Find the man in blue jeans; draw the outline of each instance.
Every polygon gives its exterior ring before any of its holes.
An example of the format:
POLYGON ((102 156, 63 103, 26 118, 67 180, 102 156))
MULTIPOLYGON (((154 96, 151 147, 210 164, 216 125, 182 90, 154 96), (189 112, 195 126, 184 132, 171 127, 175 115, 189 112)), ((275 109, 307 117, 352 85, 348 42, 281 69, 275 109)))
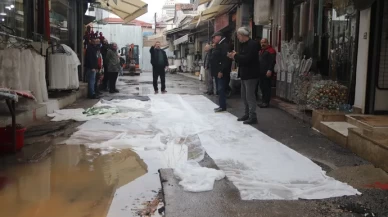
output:
POLYGON ((212 52, 212 57, 210 61, 210 69, 213 76, 216 77, 216 81, 218 86, 217 91, 219 95, 219 107, 214 110, 217 113, 226 111, 226 88, 228 84, 226 82, 228 76, 230 76, 231 67, 230 60, 227 56, 229 50, 229 46, 225 38, 221 32, 217 32, 212 35, 212 40, 215 45, 212 52))
POLYGON ((88 98, 93 99, 98 99, 98 98, 95 92, 95 88, 96 74, 98 70, 98 53, 100 48, 100 44, 98 43, 97 45, 96 39, 92 39, 92 43, 88 45, 85 56, 85 66, 87 75, 88 85, 88 98))

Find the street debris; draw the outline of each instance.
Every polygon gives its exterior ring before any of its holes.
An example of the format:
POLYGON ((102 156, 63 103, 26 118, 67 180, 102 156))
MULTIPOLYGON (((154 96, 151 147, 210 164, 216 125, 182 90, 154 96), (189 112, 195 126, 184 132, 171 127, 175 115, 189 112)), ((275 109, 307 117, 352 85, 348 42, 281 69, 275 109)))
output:
MULTIPOLYGON (((163 214, 164 210, 164 205, 162 201, 162 195, 161 190, 156 197, 151 201, 148 201, 142 204, 143 208, 137 210, 137 215, 141 217, 150 217, 159 214, 163 214), (155 212, 158 211, 157 213, 155 212)), ((159 216, 161 215, 158 215, 159 216)))

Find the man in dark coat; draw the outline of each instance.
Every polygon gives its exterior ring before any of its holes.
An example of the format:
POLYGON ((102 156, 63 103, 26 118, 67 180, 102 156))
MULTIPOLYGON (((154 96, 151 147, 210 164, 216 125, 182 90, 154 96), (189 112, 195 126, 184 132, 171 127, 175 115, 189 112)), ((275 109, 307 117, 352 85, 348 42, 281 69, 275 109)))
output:
POLYGON ((89 45, 86 50, 85 59, 85 65, 88 83, 88 97, 92 99, 94 99, 98 98, 96 95, 95 90, 95 86, 96 74, 98 70, 98 60, 99 44, 97 45, 95 39, 92 39, 92 44, 89 45))
POLYGON ((103 61, 104 75, 101 87, 102 90, 107 91, 108 89, 108 84, 109 76, 107 74, 108 71, 106 57, 109 47, 110 46, 107 40, 106 39, 102 42, 101 53, 103 61))
POLYGON ((159 93, 158 92, 158 78, 160 75, 161 83, 161 89, 162 93, 166 93, 165 76, 166 70, 169 65, 167 57, 166 52, 160 48, 160 42, 156 42, 155 45, 150 48, 151 59, 151 63, 153 68, 153 83, 155 94, 159 93))
POLYGON ((215 32, 212 36, 215 46, 212 51, 211 59, 210 64, 212 76, 217 77, 216 81, 218 85, 217 90, 219 97, 219 108, 215 108, 215 112, 221 112, 226 111, 226 87, 230 84, 226 84, 226 77, 230 76, 231 68, 231 60, 226 56, 229 50, 229 46, 225 38, 221 32, 215 32))
POLYGON ((246 27, 240 27, 237 32, 237 36, 240 43, 240 50, 237 54, 235 51, 228 53, 228 57, 235 60, 239 67, 239 71, 238 72, 241 79, 241 96, 244 102, 245 106, 245 115, 237 120, 242 121, 246 124, 257 124, 256 107, 256 103, 255 90, 260 76, 259 71, 258 52, 258 43, 253 40, 249 38, 250 30, 246 27))
POLYGON ((260 108, 268 108, 269 106, 270 101, 271 97, 272 79, 274 68, 276 61, 276 51, 269 45, 268 40, 269 39, 263 38, 261 41, 261 49, 259 54, 260 68, 260 86, 262 94, 262 104, 259 105, 260 108))

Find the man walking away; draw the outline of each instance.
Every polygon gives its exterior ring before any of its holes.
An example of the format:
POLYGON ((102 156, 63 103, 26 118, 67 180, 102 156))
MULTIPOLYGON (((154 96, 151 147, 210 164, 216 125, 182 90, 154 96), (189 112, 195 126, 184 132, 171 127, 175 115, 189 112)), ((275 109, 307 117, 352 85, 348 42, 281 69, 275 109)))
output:
POLYGON ((161 89, 162 93, 166 93, 165 78, 165 71, 168 66, 169 66, 167 56, 165 51, 160 48, 160 43, 158 40, 153 47, 150 48, 151 59, 151 63, 153 68, 153 83, 155 94, 159 93, 158 92, 158 78, 160 75, 161 83, 161 89))
POLYGON ((263 38, 261 41, 261 49, 259 54, 260 70, 260 86, 262 94, 262 104, 259 105, 260 108, 268 108, 269 106, 270 101, 271 97, 272 79, 272 75, 273 75, 276 58, 276 51, 269 45, 268 40, 269 39, 263 38))
POLYGON ((85 58, 85 66, 87 75, 88 85, 88 98, 92 99, 96 99, 98 98, 95 93, 95 87, 96 73, 98 69, 98 55, 99 45, 96 44, 96 40, 92 38, 92 44, 90 44, 87 48, 85 58))
POLYGON ((241 96, 244 102, 245 106, 245 112, 244 116, 238 119, 238 121, 243 121, 244 124, 257 124, 256 108, 256 104, 255 89, 260 76, 259 72, 258 55, 258 43, 253 40, 249 38, 250 30, 246 27, 240 27, 237 32, 237 37, 240 43, 240 50, 238 54, 234 51, 228 53, 228 57, 234 59, 238 63, 239 67, 239 76, 241 79, 241 96))
POLYGON ((208 95, 213 95, 214 93, 213 81, 213 77, 210 70, 210 66, 211 50, 211 46, 208 44, 207 43, 204 49, 205 53, 204 64, 205 73, 207 78, 207 91, 204 93, 208 95))
POLYGON ((106 56, 107 65, 108 71, 109 72, 105 74, 109 76, 109 92, 112 93, 116 93, 120 92, 116 89, 116 83, 120 69, 120 62, 119 57, 117 53, 117 45, 116 43, 112 43, 112 45, 110 49, 108 49, 106 56))
POLYGON ((227 86, 225 79, 227 75, 231 71, 230 64, 231 60, 227 57, 228 49, 229 51, 229 46, 225 38, 221 32, 217 32, 212 35, 213 43, 215 43, 215 47, 213 49, 211 57, 211 62, 210 64, 211 68, 211 72, 213 76, 217 76, 216 80, 218 85, 217 89, 219 96, 219 108, 216 108, 215 111, 217 113, 226 111, 226 84, 227 86))

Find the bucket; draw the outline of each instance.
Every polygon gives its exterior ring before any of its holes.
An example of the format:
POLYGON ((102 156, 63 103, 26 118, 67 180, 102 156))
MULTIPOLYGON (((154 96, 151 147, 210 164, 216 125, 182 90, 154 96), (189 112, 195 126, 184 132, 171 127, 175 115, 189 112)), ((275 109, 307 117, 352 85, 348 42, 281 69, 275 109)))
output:
MULTIPOLYGON (((10 128, 0 127, 0 153, 3 153, 10 152, 14 151, 14 147, 12 145, 12 128, 10 128)), ((26 128, 16 129, 16 150, 18 151, 22 149, 24 145, 24 134, 26 130, 26 128)))

